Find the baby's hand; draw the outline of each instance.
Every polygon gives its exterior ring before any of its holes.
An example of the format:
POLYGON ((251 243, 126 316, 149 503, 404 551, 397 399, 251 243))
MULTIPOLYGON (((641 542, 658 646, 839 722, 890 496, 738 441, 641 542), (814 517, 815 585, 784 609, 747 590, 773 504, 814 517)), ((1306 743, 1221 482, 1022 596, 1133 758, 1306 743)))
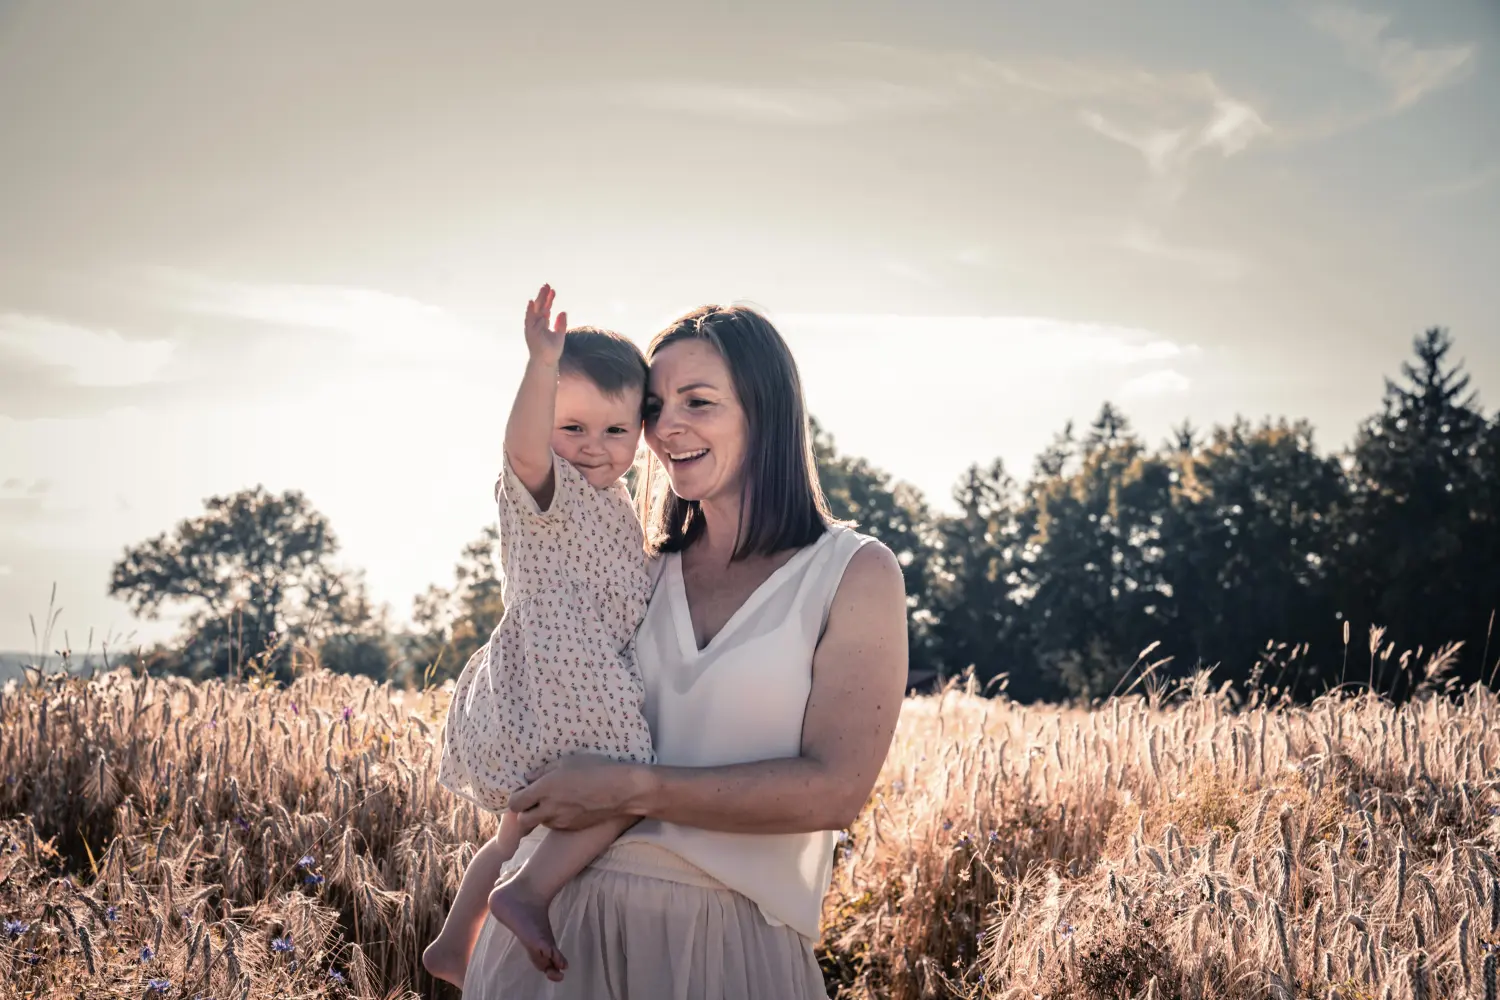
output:
POLYGON ((556 291, 544 284, 535 299, 528 302, 525 326, 525 337, 532 359, 548 366, 556 366, 562 353, 566 328, 566 312, 559 313, 554 326, 549 330, 549 318, 556 291))

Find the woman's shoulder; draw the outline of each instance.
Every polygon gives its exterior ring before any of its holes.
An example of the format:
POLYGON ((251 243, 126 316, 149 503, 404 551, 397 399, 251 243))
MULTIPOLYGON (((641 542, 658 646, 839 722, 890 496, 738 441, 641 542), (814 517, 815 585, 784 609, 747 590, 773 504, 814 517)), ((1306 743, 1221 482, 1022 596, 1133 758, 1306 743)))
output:
POLYGON ((879 591, 893 584, 904 589, 904 580, 899 561, 889 547, 875 537, 845 525, 834 524, 813 544, 816 549, 815 561, 827 568, 820 572, 825 579, 829 600, 840 599, 853 592, 870 590, 879 591))
POLYGON ((834 546, 848 552, 848 558, 843 577, 845 585, 853 578, 856 582, 895 578, 899 581, 904 581, 900 561, 891 549, 877 538, 847 526, 830 526, 830 532, 834 546))
POLYGON ((899 564, 890 549, 876 537, 847 524, 833 523, 828 526, 825 533, 813 544, 823 546, 838 554, 840 561, 847 558, 850 569, 857 563, 862 566, 888 559, 899 569, 899 564))

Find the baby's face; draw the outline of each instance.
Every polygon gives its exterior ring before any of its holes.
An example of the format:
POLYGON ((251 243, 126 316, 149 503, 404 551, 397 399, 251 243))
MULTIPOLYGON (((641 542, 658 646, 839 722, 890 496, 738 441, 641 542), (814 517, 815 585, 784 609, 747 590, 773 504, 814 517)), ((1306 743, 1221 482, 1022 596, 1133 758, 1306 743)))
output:
POLYGON ((572 373, 563 373, 558 383, 552 444, 555 453, 577 467, 594 488, 606 488, 621 479, 633 464, 637 455, 642 423, 642 398, 640 392, 630 392, 618 397, 607 395, 588 379, 572 373))

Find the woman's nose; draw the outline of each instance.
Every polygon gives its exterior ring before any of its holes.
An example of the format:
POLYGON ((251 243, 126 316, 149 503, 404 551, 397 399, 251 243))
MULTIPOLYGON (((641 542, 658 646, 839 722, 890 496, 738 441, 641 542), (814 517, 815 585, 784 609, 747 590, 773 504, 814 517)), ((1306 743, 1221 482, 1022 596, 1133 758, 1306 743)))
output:
POLYGON ((680 429, 679 422, 675 414, 671 409, 664 407, 655 415, 653 423, 653 431, 658 438, 664 440, 674 436, 680 429))

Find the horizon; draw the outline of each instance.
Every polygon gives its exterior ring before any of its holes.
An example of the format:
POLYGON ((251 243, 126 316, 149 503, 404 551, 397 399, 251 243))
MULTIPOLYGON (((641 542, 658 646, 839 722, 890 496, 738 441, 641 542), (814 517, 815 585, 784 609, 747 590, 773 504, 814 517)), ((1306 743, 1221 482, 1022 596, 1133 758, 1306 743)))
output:
POLYGON ((505 415, 524 354, 519 321, 528 295, 550 281, 573 322, 615 327, 642 344, 672 317, 706 301, 748 301, 767 310, 798 358, 811 411, 839 447, 916 486, 941 511, 966 466, 1000 457, 1016 479, 1069 419, 1082 428, 1110 400, 1152 448, 1185 418, 1206 430, 1235 418, 1309 420, 1322 453, 1343 451, 1424 328, 1447 327, 1488 414, 1500 392, 1500 288, 1488 275, 1500 249, 1500 67, 1500 14, 1489 4, 1227 2, 1207 12, 1186 0, 1152 0, 1127 12, 1067 1, 1041 9, 997 10, 968 0, 917 14, 890 3, 863 4, 854 19, 833 2, 702 13, 670 1, 625 11, 595 1, 520 12, 454 2, 441 18, 392 3, 264 3, 249 7, 9 4, 0 10, 0 125, 20 152, 0 165, 0 647, 30 650, 30 624, 56 581, 62 632, 168 637, 172 623, 138 623, 106 593, 109 565, 129 546, 201 512, 203 499, 255 485, 304 491, 339 534, 342 562, 366 571, 373 598, 403 623, 428 583, 447 584, 461 549, 494 515, 490 494, 505 415), (710 38, 713 59, 682 58, 710 38))

